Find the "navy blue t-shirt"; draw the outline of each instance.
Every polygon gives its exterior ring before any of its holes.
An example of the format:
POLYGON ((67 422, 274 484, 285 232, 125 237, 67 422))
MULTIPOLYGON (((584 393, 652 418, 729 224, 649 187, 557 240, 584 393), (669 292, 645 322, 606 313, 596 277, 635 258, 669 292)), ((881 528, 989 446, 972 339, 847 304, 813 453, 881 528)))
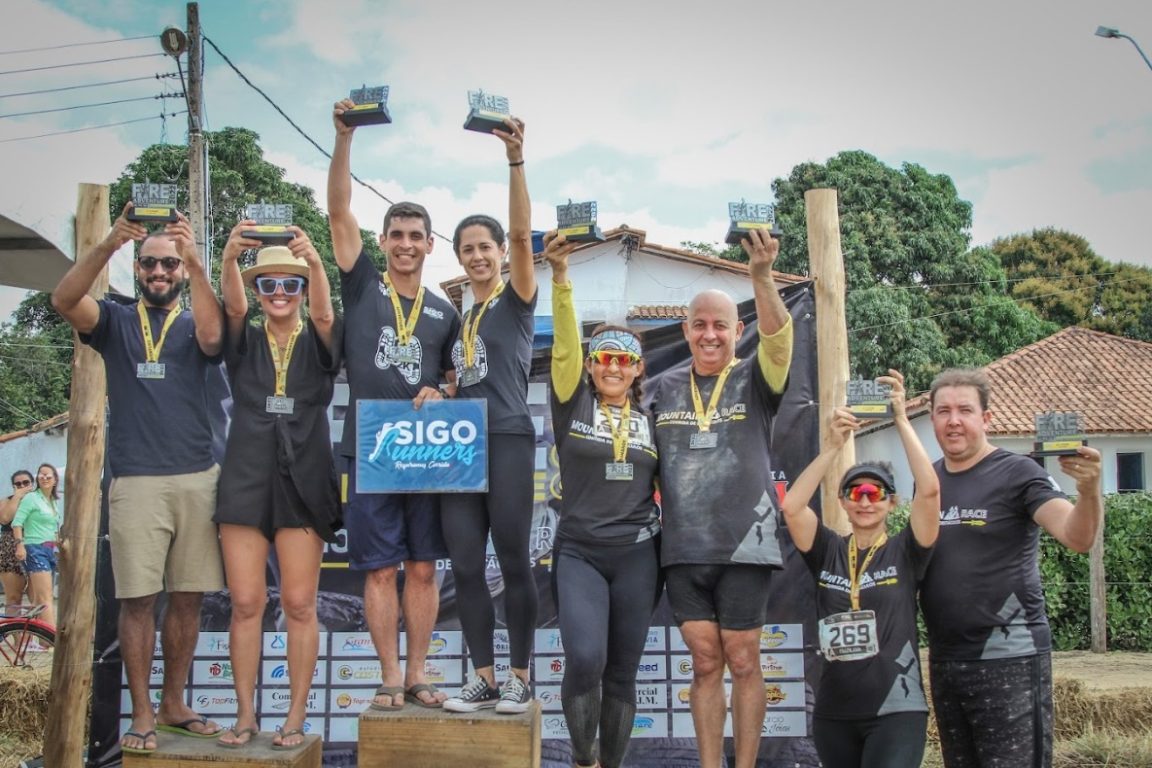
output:
MULTIPOLYGON (((217 362, 202 352, 197 341, 191 312, 184 310, 170 327, 157 360, 166 367, 163 379, 142 379, 137 377, 137 364, 145 361, 144 343, 136 302, 126 305, 107 299, 99 301, 99 320, 90 334, 80 334, 80 340, 101 354, 105 364, 109 403, 108 458, 113 477, 186 474, 206 470, 214 464, 206 382, 210 368, 217 362)), ((158 340, 169 310, 149 307, 147 311, 154 341, 158 340)))

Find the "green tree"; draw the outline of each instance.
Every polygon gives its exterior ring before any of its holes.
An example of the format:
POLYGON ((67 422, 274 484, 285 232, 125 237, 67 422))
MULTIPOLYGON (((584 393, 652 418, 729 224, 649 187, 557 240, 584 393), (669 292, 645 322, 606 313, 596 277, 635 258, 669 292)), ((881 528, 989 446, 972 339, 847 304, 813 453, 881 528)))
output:
POLYGON ((72 357, 72 329, 51 307, 49 293, 38 292, 25 298, 14 313, 12 323, 0 327, 0 433, 29 427, 35 423, 67 411, 72 357))

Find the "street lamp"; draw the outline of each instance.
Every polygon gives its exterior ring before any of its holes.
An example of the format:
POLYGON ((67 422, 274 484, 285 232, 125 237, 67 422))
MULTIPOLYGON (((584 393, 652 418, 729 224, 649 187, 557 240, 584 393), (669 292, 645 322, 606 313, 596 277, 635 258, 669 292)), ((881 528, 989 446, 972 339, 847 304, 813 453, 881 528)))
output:
POLYGON ((1122 33, 1117 29, 1103 26, 1098 26, 1095 35, 1105 38, 1122 38, 1131 42, 1148 66, 1152 71, 1152 63, 1136 41, 1131 37, 1122 33))

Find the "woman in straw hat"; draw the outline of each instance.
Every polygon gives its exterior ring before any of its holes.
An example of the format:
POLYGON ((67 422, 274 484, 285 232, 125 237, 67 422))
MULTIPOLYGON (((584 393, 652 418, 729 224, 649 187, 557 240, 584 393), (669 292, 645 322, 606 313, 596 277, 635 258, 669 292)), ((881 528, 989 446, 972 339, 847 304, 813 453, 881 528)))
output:
POLYGON ((270 548, 275 547, 280 572, 280 603, 287 627, 287 656, 291 701, 284 723, 272 740, 273 749, 293 749, 302 745, 307 698, 318 654, 317 590, 324 541, 332 542, 341 523, 327 412, 339 363, 341 325, 333 310, 327 277, 314 245, 300 228, 289 227, 294 236, 287 245, 262 248, 255 265, 241 272, 237 261, 242 251, 262 245, 242 234, 255 223, 246 220, 233 229, 222 256, 221 283, 226 320, 224 353, 234 404, 216 511, 232 608, 230 651, 238 703, 237 722, 218 739, 221 746, 241 749, 259 732, 254 705, 267 594, 265 570, 270 548), (260 324, 249 322, 245 285, 254 290, 264 317, 260 324), (309 302, 308 317, 301 312, 306 290, 309 302))

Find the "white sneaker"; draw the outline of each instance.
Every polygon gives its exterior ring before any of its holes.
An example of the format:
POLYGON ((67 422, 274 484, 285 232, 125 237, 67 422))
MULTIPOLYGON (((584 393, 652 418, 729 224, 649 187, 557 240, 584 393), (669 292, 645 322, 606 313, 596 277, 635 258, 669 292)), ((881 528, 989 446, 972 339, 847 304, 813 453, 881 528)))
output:
POLYGON ((462 688, 458 695, 450 698, 443 702, 442 708, 447 711, 463 713, 474 712, 484 708, 497 707, 501 697, 501 693, 490 686, 482 676, 477 676, 462 688))
POLYGON ((505 684, 501 687, 499 703, 496 704, 496 712, 502 714, 519 714, 527 711, 533 698, 531 686, 520 679, 517 675, 513 674, 505 684))

